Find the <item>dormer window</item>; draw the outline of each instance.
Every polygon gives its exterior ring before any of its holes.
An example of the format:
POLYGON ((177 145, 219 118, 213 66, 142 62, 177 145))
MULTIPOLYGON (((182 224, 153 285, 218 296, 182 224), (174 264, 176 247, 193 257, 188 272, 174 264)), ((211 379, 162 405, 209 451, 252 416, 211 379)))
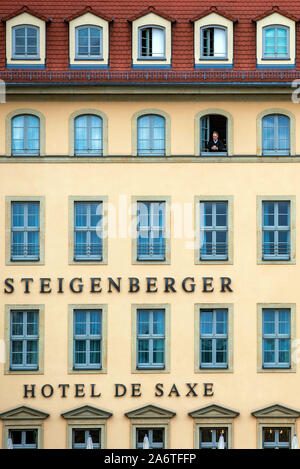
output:
POLYGON ((223 59, 223 60, 227 58, 227 29, 223 27, 215 26, 201 27, 201 58, 206 59, 223 59))
POLYGON ((132 67, 142 69, 149 68, 171 68, 172 64, 171 59, 172 43, 172 25, 175 21, 175 19, 151 6, 128 20, 132 25, 132 67))
POLYGON ((23 25, 12 28, 13 39, 12 37, 12 57, 15 59, 39 59, 39 28, 34 26, 28 25, 23 25))
POLYGON ((163 59, 165 56, 165 28, 147 26, 145 27, 139 28, 139 57, 143 59, 163 59))
POLYGON ((31 10, 28 6, 23 6, 22 8, 1 19, 6 23, 6 68, 35 69, 41 69, 46 67, 46 25, 50 23, 51 19, 36 11, 31 10))
POLYGON ((109 25, 112 19, 88 6, 84 9, 64 19, 69 25, 69 67, 77 69, 105 69, 109 67, 109 25))
POLYGON ((195 68, 233 68, 233 59, 234 55, 233 46, 234 25, 238 20, 225 12, 219 10, 215 7, 211 7, 210 9, 191 19, 194 24, 194 60, 195 68))
POLYGON ((263 57, 266 59, 285 59, 289 58, 289 28, 282 26, 269 26, 263 28, 263 57))
POLYGON ((296 68, 296 25, 298 18, 293 16, 289 12, 281 10, 276 6, 253 19, 256 24, 256 56, 257 68, 271 69, 274 68, 296 68))
POLYGON ((102 28, 95 26, 82 26, 76 28, 76 59, 102 59, 102 28))

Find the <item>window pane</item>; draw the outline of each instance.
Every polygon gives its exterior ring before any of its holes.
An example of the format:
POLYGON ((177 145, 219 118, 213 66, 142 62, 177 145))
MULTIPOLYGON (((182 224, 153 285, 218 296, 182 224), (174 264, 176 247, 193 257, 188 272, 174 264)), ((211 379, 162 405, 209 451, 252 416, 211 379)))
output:
POLYGON ((150 316, 148 311, 139 311, 138 314, 138 334, 148 334, 150 333, 150 329, 149 316, 150 316))
POLYGON ((212 334, 213 322, 213 315, 212 311, 201 311, 200 321, 201 325, 201 334, 212 334))
POLYGON ((154 339, 153 342, 153 363, 155 364, 159 364, 164 363, 164 339, 154 339))
POLYGON ((275 311, 271 310, 266 310, 264 311, 263 312, 263 334, 274 334, 275 332, 275 311))
POLYGON ((164 334, 164 312, 162 311, 153 311, 153 334, 164 334))
POLYGON ((84 311, 78 310, 80 311, 75 311, 75 335, 85 335, 86 333, 86 312, 84 311))

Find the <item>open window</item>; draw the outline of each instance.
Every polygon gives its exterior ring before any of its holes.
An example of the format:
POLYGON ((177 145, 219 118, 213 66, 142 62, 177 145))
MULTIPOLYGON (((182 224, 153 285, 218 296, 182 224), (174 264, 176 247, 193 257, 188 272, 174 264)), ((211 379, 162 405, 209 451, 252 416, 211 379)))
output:
POLYGON ((139 28, 139 59, 165 59, 165 28, 159 27, 146 26, 139 28))
POLYGON ((201 59, 221 59, 225 60, 227 57, 227 28, 219 26, 206 26, 201 28, 201 59))
POLYGON ((218 114, 212 114, 203 116, 200 120, 200 151, 201 155, 208 156, 226 156, 228 153, 228 120, 225 116, 218 114))
POLYGON ((132 26, 132 68, 171 68, 171 33, 172 25, 175 21, 175 19, 151 6, 148 9, 141 12, 128 19, 132 26))

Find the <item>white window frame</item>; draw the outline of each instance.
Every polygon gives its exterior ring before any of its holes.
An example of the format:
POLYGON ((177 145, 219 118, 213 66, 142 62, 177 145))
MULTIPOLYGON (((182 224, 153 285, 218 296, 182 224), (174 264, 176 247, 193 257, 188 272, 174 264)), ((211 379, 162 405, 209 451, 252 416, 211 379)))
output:
POLYGON ((200 43, 200 59, 203 60, 228 60, 228 29, 226 26, 218 25, 205 25, 200 28, 200 34, 201 38, 200 43), (210 30, 211 29, 217 29, 222 30, 225 34, 225 53, 223 56, 209 55, 204 55, 204 34, 206 30, 210 30))
POLYGON ((75 28, 75 59, 78 60, 99 60, 103 59, 103 27, 96 25, 80 25, 75 28), (98 54, 94 55, 90 53, 90 46, 91 48, 90 39, 90 29, 93 28, 99 30, 100 34, 100 54, 98 54), (79 31, 83 29, 88 29, 88 49, 89 51, 87 55, 83 55, 79 54, 79 31))
POLYGON ((74 202, 74 261, 103 261, 103 201, 100 200, 99 202, 90 200, 79 200, 74 202), (87 205, 87 225, 78 227, 76 224, 76 204, 83 204, 87 205), (77 243, 76 242, 76 232, 87 232, 87 242, 86 244, 87 254, 77 255, 76 250, 77 243), (101 246, 101 252, 99 256, 90 254, 91 244, 91 233, 96 231, 99 235, 99 228, 100 230, 101 236, 99 245, 101 246), (96 227, 91 226, 91 204, 95 204, 93 203, 98 203, 98 207, 101 206, 101 214, 99 214, 100 218, 100 225, 94 226, 96 227))
POLYGON ((282 25, 267 25, 262 28, 263 39, 262 52, 262 58, 265 60, 289 60, 290 52, 290 29, 288 26, 282 25), (271 30, 272 29, 276 30, 275 31, 275 52, 277 47, 277 43, 278 29, 283 29, 287 31, 287 54, 282 56, 275 53, 275 55, 273 56, 266 56, 265 49, 265 34, 267 30, 271 30))
POLYGON ((269 261, 283 260, 290 261, 291 241, 291 202, 287 200, 277 201, 267 200, 263 200, 262 203, 262 248, 263 260, 269 261), (274 246, 275 254, 264 254, 264 244, 263 235, 264 231, 270 231, 274 232, 274 246), (280 231, 289 232, 289 254, 278 254, 279 244, 278 239, 278 235, 280 231), (282 226, 278 224, 279 215, 278 208, 278 204, 282 202, 288 203, 289 211, 288 213, 289 217, 289 225, 284 225, 282 226), (266 203, 270 203, 274 204, 274 226, 264 225, 264 207, 266 203))
POLYGON ((74 371, 81 370, 102 370, 103 346, 103 332, 102 334, 103 326, 103 313, 101 308, 98 309, 94 308, 90 309, 80 307, 82 308, 74 308, 73 312, 74 316, 73 323, 73 367, 74 371), (95 340, 100 342, 100 362, 98 365, 89 363, 90 351, 90 341, 95 340), (92 335, 89 333, 90 329, 90 311, 96 311, 100 313, 100 334, 92 335), (86 344, 85 356, 86 360, 85 364, 80 364, 76 363, 75 359, 76 355, 76 351, 75 347, 76 341, 84 341, 86 344), (80 335, 75 333, 76 322, 75 317, 77 311, 84 312, 85 314, 86 334, 80 335))
POLYGON ((12 58, 16 60, 35 60, 33 59, 39 60, 40 58, 40 28, 35 25, 25 24, 23 25, 17 25, 12 28, 12 58), (20 28, 25 28, 25 54, 22 55, 16 54, 16 37, 15 33, 18 29, 22 29, 20 28), (37 53, 31 55, 27 53, 27 49, 28 45, 27 40, 28 32, 28 28, 31 28, 36 30, 37 34, 36 33, 37 42, 36 46, 37 50, 37 53))
POLYGON ((137 315, 137 324, 136 347, 136 356, 137 358, 136 367, 138 370, 149 369, 164 369, 166 362, 166 313, 165 309, 161 308, 138 308, 136 313, 137 315), (163 351, 164 358, 164 362, 155 364, 153 362, 153 341, 157 339, 164 341, 164 353, 163 351), (164 334, 153 334, 153 311, 158 310, 163 312, 164 324, 164 334), (141 364, 139 362, 139 350, 138 348, 139 340, 147 340, 149 343, 149 363, 141 364), (149 316, 149 328, 150 326, 149 334, 139 334, 138 330, 139 326, 139 311, 146 311, 149 316))
POLYGON ((206 201, 202 200, 200 203, 200 220, 204 219, 203 218, 203 209, 205 204, 212 204, 212 226, 200 225, 200 261, 211 260, 228 260, 229 236, 229 205, 228 200, 220 201, 222 200, 216 201, 206 201), (212 254, 201 254, 201 250, 202 242, 203 237, 206 232, 212 232, 212 254), (217 247, 216 236, 218 231, 222 232, 226 232, 226 254, 216 254, 217 247), (226 204, 226 225, 222 226, 216 224, 217 212, 216 213, 217 204, 222 204, 226 204))
POLYGON ((264 369, 290 369, 291 367, 292 352, 291 347, 291 327, 292 329, 291 320, 291 308, 263 308, 262 311, 262 365, 264 369), (275 332, 272 334, 264 334, 264 313, 269 310, 270 311, 274 311, 275 315, 275 322, 274 320, 275 328, 275 332), (275 351, 275 363, 265 362, 264 357, 264 341, 269 339, 273 341, 275 345, 274 349, 275 351), (278 330, 279 328, 279 312, 282 310, 289 312, 289 333, 285 334, 279 334, 278 330), (279 341, 282 339, 287 339, 289 342, 289 362, 279 362, 279 341))
POLYGON ((12 200, 11 203, 11 243, 10 247, 11 257, 11 262, 18 261, 40 261, 41 242, 40 244, 41 220, 41 206, 39 200, 35 201, 31 200, 27 201, 16 200, 12 200), (13 255, 13 232, 24 232, 24 246, 25 254, 19 255, 13 255), (38 239, 38 255, 26 255, 26 245, 28 247, 28 232, 36 232, 39 234, 38 239), (39 208, 38 213, 39 218, 39 222, 38 227, 28 227, 28 204, 32 204, 30 203, 38 204, 39 208), (24 204, 24 226, 15 227, 13 224, 13 208, 15 204, 24 204))
MULTIPOLYGON (((155 25, 146 25, 138 28, 138 38, 139 42, 138 49, 138 59, 141 60, 165 60, 166 56, 166 30, 164 27, 155 25), (144 30, 148 30, 147 47, 149 50, 150 34, 150 29, 153 36, 153 29, 157 29, 158 30, 163 31, 163 54, 161 55, 155 56, 147 54, 148 55, 143 55, 142 52, 142 35, 144 30)), ((153 42, 153 37, 152 40, 153 42)))

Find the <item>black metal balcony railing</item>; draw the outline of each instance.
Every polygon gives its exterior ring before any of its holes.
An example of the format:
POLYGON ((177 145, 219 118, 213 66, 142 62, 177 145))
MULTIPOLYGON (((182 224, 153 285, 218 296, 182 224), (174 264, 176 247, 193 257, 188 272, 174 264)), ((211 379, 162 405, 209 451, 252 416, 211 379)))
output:
POLYGON ((138 259, 145 258, 158 258, 160 259, 165 257, 165 243, 163 242, 159 243, 159 242, 146 243, 138 242, 137 247, 137 251, 138 259))
POLYGON ((228 247, 227 243, 219 243, 215 244, 211 243, 204 243, 200 249, 200 253, 201 257, 207 256, 212 257, 224 256, 226 257, 228 253, 228 247))
POLYGON ((93 243, 89 244, 83 243, 76 243, 74 247, 74 251, 75 259, 96 259, 101 260, 102 258, 103 250, 102 243, 93 243))
POLYGON ((270 256, 275 258, 278 257, 285 257, 289 258, 290 254, 290 243, 288 242, 280 242, 278 243, 267 242, 263 243, 263 257, 267 257, 270 256))
POLYGON ((62 71, 56 70, 52 71, 48 70, 2 70, 0 73, 0 79, 9 84, 22 84, 31 83, 40 84, 51 83, 55 84, 94 83, 98 84, 113 83, 133 83, 162 84, 175 83, 173 84, 188 83, 195 84, 199 83, 203 84, 220 83, 224 84, 237 83, 288 83, 300 78, 300 71, 294 70, 247 70, 243 71, 223 70, 193 70, 189 71, 161 70, 135 70, 121 71, 99 70, 69 70, 62 71))
POLYGON ((40 248, 39 244, 33 243, 29 243, 25 244, 21 243, 12 243, 12 249, 11 253, 13 261, 15 259, 21 258, 26 259, 37 259, 39 258, 40 248))

